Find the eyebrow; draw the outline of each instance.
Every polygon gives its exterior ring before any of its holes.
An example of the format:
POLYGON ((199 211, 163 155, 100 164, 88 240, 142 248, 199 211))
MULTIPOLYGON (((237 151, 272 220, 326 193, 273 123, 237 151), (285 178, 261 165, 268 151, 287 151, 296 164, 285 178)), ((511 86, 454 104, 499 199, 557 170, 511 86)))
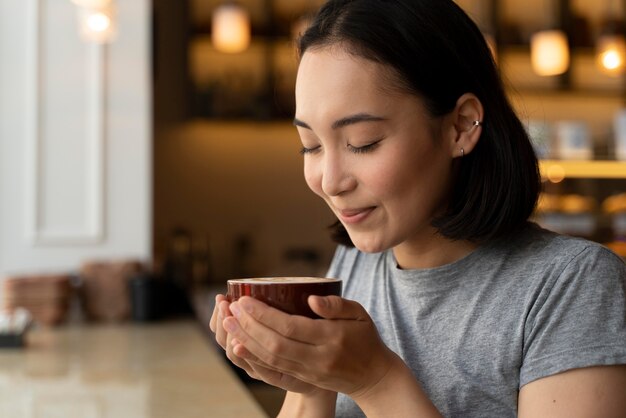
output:
MULTIPOLYGON (((362 122, 383 121, 387 119, 385 118, 365 113, 358 113, 337 120, 331 124, 332 129, 339 129, 344 127, 350 125, 362 122)), ((306 123, 294 117, 293 123, 295 126, 299 126, 308 129, 312 128, 306 123)))

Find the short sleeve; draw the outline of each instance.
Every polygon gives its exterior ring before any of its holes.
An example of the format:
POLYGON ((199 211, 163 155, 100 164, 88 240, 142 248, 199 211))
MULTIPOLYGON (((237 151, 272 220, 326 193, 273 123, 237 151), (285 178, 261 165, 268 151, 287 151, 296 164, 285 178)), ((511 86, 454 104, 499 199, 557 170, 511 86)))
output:
POLYGON ((537 299, 527 318, 524 333, 523 362, 520 371, 520 387, 534 380, 568 370, 578 368, 605 365, 626 364, 626 266, 623 260, 605 248, 598 245, 592 245, 587 247, 565 264, 560 273, 552 271, 556 278, 537 299))

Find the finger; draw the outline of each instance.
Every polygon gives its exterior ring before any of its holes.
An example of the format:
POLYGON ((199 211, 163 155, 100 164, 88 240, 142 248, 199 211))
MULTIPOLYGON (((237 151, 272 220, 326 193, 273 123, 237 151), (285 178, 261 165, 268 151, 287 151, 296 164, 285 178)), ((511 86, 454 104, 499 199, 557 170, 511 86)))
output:
POLYGON ((311 388, 310 384, 304 382, 294 377, 273 369, 251 354, 238 340, 234 339, 232 341, 234 353, 247 361, 257 378, 271 385, 288 390, 302 390, 311 388))
POLYGON ((257 366, 256 367, 269 369, 269 366, 263 362, 257 357, 246 349, 244 345, 240 341, 235 338, 233 338, 230 343, 232 346, 232 350, 235 355, 240 358, 244 360, 252 366, 257 366))
POLYGON ((292 340, 308 343, 318 340, 323 337, 321 329, 315 320, 303 316, 291 315, 269 306, 262 302, 250 297, 241 297, 235 305, 235 309, 240 308, 240 321, 245 329, 246 327, 246 320, 251 317, 257 322, 261 324, 283 336, 292 340))
POLYGON ((274 331, 257 322, 247 314, 240 314, 239 318, 229 317, 224 320, 223 325, 229 335, 235 338, 243 344, 248 352, 249 352, 270 368, 280 371, 289 371, 293 373, 298 373, 304 368, 301 362, 310 357, 313 353, 311 349, 307 351, 302 348, 312 347, 310 345, 287 339, 274 331), (239 322, 244 317, 246 317, 246 329, 241 326, 239 322))
POLYGON ((240 341, 235 338, 232 338, 229 344, 231 344, 233 354, 238 357, 242 360, 246 362, 250 367, 254 369, 262 372, 266 371, 270 371, 276 373, 280 373, 276 370, 272 369, 269 365, 265 363, 249 351, 246 348, 240 341))
POLYGON ((232 347, 233 354, 242 359, 246 361, 250 366, 255 367, 261 369, 265 369, 275 371, 279 371, 274 369, 269 365, 250 352, 246 348, 240 341, 233 337, 230 343, 232 347))
POLYGON ((214 333, 216 332, 217 328, 219 312, 219 303, 227 298, 223 295, 219 294, 215 296, 215 303, 209 325, 211 331, 214 333))
POLYGON ((276 370, 272 369, 255 356, 246 350, 245 346, 235 339, 229 339, 227 352, 227 356, 232 363, 246 372, 251 378, 263 381, 274 386, 284 387, 285 383, 285 379, 286 375, 276 370))
POLYGON ((238 345, 242 345, 239 342, 235 341, 236 344, 233 344, 232 337, 228 337, 225 351, 228 359, 236 366, 242 369, 251 377, 255 379, 259 379, 255 372, 250 363, 243 358, 235 354, 234 346, 238 345))
POLYGON ((218 311, 218 315, 216 327, 215 337, 217 342, 222 348, 226 349, 227 341, 227 333, 222 324, 224 319, 232 315, 229 307, 230 303, 225 300, 219 302, 217 307, 218 311))
MULTIPOLYGON (((261 380, 273 386, 285 389, 290 389, 287 385, 286 380, 295 380, 295 379, 283 373, 260 365, 255 363, 250 363, 251 367, 255 375, 261 380), (285 378, 289 377, 289 379, 285 378)), ((306 384, 303 381, 302 384, 306 384)))
POLYGON ((308 297, 308 302, 313 312, 325 319, 339 319, 362 320, 369 320, 369 316, 364 308, 357 302, 342 298, 334 295, 326 296, 316 296, 312 295, 308 297))

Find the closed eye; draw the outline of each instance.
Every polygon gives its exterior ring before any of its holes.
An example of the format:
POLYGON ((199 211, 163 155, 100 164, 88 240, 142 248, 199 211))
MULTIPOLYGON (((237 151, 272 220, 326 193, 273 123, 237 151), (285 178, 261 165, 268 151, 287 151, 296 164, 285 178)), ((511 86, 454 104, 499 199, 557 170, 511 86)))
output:
POLYGON ((362 146, 358 147, 348 144, 348 149, 352 152, 357 154, 360 153, 367 153, 372 151, 378 146, 380 142, 380 141, 385 138, 381 138, 369 144, 362 146))
POLYGON ((309 154, 311 154, 319 151, 321 147, 319 146, 317 146, 312 148, 302 147, 300 151, 300 154, 304 155, 309 154))

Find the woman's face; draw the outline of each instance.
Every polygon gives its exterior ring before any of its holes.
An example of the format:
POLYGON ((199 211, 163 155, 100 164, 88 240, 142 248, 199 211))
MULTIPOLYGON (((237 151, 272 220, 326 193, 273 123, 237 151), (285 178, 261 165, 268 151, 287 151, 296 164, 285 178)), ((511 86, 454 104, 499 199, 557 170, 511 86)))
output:
POLYGON ((452 174, 452 151, 450 146, 433 133, 441 132, 441 121, 431 119, 419 98, 392 88, 387 69, 379 64, 349 54, 338 48, 324 48, 305 51, 299 67, 296 86, 296 124, 303 146, 305 179, 312 191, 323 198, 345 227, 356 247, 365 252, 378 252, 395 247, 402 247, 406 250, 417 250, 429 245, 435 235, 435 230, 430 224, 433 217, 441 212, 445 206, 452 174))

